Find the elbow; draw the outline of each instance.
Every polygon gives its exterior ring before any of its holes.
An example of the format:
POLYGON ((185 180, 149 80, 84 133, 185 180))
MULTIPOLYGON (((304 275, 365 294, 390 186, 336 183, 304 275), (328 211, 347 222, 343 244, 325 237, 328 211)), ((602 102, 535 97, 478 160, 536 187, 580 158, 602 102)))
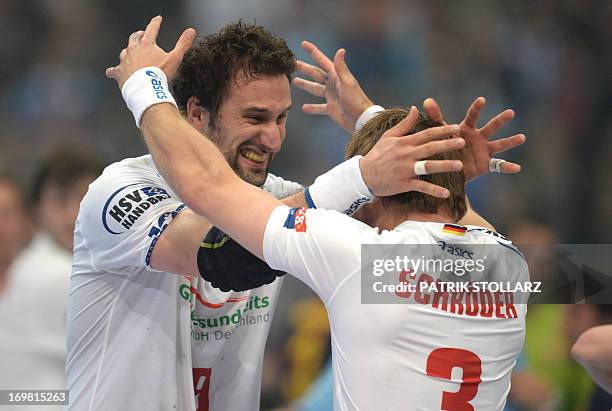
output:
POLYGON ((208 196, 211 190, 211 185, 206 183, 201 180, 191 179, 193 181, 186 181, 177 185, 176 189, 181 201, 195 213, 201 216, 205 216, 208 204, 207 203, 208 196))
POLYGON ((595 365, 598 360, 597 348, 600 343, 595 329, 589 329, 580 335, 580 336, 571 348, 571 355, 574 360, 583 365, 595 365))

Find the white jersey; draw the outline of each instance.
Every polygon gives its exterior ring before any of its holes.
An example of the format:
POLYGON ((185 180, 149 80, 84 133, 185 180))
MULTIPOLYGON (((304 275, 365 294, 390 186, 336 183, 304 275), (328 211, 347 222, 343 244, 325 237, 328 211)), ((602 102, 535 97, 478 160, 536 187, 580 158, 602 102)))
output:
MULTIPOLYGON (((509 390, 511 373, 524 341, 526 305, 495 304, 492 312, 464 313, 457 304, 418 303, 424 294, 410 304, 362 304, 361 244, 436 244, 440 241, 470 244, 498 244, 496 234, 478 227, 460 228, 463 236, 459 238, 443 224, 406 221, 391 231, 381 232, 335 211, 292 209, 281 205, 274 210, 268 222, 264 238, 264 254, 266 262, 274 269, 284 270, 302 280, 318 294, 326 306, 331 324, 334 380, 334 410, 398 410, 502 410, 509 390)), ((528 281, 527 266, 521 256, 507 243, 502 260, 494 269, 502 276, 513 271, 524 281, 528 281)))
MULTIPOLYGON (((150 266, 150 257, 157 240, 174 217, 186 208, 158 173, 150 155, 114 163, 91 185, 82 203, 76 225, 73 270, 70 286, 67 335, 68 355, 66 366, 71 410, 112 410, 135 409, 158 410, 258 410, 263 351, 281 279, 255 290, 225 293, 212 288, 195 273, 190 277, 157 271, 150 266)), ((272 177, 265 183, 279 196, 288 195, 287 190, 300 187, 272 177)))
MULTIPOLYGON (((30 244, 17 257, 8 271, 9 280, 7 289, 0 297, 0 388, 5 389, 56 390, 66 389, 65 371, 66 347, 65 341, 67 297, 72 260, 71 253, 59 246, 47 233, 38 232, 30 244)), ((62 406, 33 406, 28 406, 28 410, 58 411, 62 406)))

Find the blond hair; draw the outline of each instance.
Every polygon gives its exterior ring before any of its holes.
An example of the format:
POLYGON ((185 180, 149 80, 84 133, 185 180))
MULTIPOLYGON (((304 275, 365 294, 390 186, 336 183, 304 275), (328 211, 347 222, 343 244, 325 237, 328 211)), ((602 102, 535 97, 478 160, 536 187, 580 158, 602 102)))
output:
MULTIPOLYGON (((414 191, 402 193, 384 198, 397 213, 418 212, 433 214, 443 211, 448 212, 457 222, 463 217, 467 210, 465 195, 465 176, 462 172, 446 172, 420 176, 419 178, 430 183, 444 187, 450 191, 450 197, 442 199, 414 191)), ((374 146, 386 131, 394 127, 408 115, 409 111, 402 108, 393 108, 381 112, 371 119, 359 130, 354 133, 348 142, 345 149, 345 157, 349 158, 358 155, 366 155, 374 146)), ((443 124, 429 120, 424 114, 419 113, 416 124, 408 134, 411 135, 432 127, 440 126, 443 124)), ((448 152, 427 157, 427 160, 456 160, 460 158, 460 154, 458 150, 448 152)))

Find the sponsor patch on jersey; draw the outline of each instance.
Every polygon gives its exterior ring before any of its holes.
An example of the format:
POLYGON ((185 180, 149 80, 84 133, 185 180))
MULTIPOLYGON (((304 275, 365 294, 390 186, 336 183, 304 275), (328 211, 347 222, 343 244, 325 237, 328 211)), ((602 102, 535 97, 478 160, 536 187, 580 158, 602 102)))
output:
POLYGON ((442 231, 447 234, 450 234, 458 236, 464 236, 466 231, 467 231, 467 228, 459 225, 449 224, 445 224, 442 231))
POLYGON ((294 208, 290 210, 286 220, 283 226, 289 229, 295 229, 296 232, 306 232, 307 227, 306 226, 306 209, 302 208, 294 208))
POLYGON ((166 212, 159 216, 157 221, 150 229, 148 233, 148 237, 152 239, 145 258, 145 263, 147 267, 150 266, 150 262, 153 250, 162 233, 163 233, 170 223, 182 210, 187 207, 183 203, 173 211, 166 212))
POLYGON ((132 184, 123 187, 115 191, 107 200, 102 211, 102 223, 107 232, 116 235, 121 234, 129 230, 146 211, 153 206, 171 198, 170 194, 164 189, 157 187, 139 184, 132 184))

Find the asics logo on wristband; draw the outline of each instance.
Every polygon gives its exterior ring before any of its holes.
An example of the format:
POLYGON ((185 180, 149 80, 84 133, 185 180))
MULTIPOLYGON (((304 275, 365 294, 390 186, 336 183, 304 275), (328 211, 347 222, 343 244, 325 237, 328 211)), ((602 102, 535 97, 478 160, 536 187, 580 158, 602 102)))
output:
POLYGON ((164 91, 164 86, 163 82, 157 74, 152 70, 147 70, 145 74, 150 77, 152 77, 150 81, 152 85, 153 90, 157 98, 161 100, 164 99, 168 99, 168 97, 165 90, 164 91))

